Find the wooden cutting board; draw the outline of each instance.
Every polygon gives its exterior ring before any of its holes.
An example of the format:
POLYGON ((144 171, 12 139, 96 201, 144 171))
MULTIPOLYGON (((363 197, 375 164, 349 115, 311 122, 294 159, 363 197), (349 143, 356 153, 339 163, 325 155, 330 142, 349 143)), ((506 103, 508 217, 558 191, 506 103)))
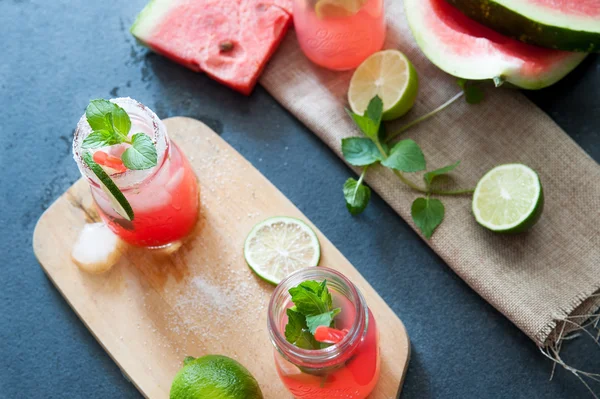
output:
POLYGON ((273 287, 254 275, 244 262, 242 248, 246 235, 257 222, 272 216, 293 216, 307 221, 317 232, 322 248, 321 265, 339 270, 358 285, 379 324, 382 363, 380 380, 371 399, 397 398, 409 360, 410 344, 403 324, 374 290, 324 235, 317 230, 296 207, 246 160, 207 126, 191 118, 177 117, 165 120, 169 134, 187 155, 198 176, 201 187, 201 216, 197 230, 177 253, 170 255, 131 247, 112 270, 102 275, 91 275, 80 271, 70 258, 71 249, 82 226, 99 218, 93 206, 87 182, 81 178, 42 215, 36 226, 33 239, 34 251, 45 272, 98 341, 145 397, 168 398, 171 382, 186 355, 198 357, 207 354, 221 354, 237 359, 256 377, 266 398, 291 398, 278 378, 273 362, 273 350, 266 327, 267 306, 273 287))

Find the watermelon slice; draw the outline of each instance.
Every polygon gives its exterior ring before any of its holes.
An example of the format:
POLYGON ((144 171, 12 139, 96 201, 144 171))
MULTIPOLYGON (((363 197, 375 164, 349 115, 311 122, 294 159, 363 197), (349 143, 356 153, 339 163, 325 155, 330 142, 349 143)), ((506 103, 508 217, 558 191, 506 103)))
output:
POLYGON ((448 0, 468 16, 485 25, 501 33, 524 42, 550 48, 572 51, 595 52, 600 52, 600 0, 448 0))
POLYGON ((154 51, 167 57, 195 71, 203 71, 216 80, 247 95, 251 92, 266 63, 278 46, 291 22, 291 0, 152 0, 140 13, 131 29, 132 34, 142 43, 154 51))
POLYGON ((574 53, 543 48, 526 44, 502 35, 474 21, 443 0, 404 0, 405 9, 409 24, 417 43, 428 58, 441 69, 454 76, 471 80, 495 79, 496 82, 506 81, 516 86, 527 89, 539 89, 555 83, 577 66, 585 57, 586 53, 574 53))

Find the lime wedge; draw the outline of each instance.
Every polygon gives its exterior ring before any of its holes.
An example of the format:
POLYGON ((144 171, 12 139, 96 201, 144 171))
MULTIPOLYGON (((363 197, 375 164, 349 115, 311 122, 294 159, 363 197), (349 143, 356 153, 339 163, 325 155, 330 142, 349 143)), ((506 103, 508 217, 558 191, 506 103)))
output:
POLYGON ((544 199, 542 186, 538 175, 534 170, 523 164, 506 164, 495 167, 485 174, 477 184, 473 197, 472 209, 478 223, 492 231, 506 233, 514 233, 526 231, 538 221, 543 211, 544 199))
POLYGON ((315 6, 315 12, 318 18, 322 19, 329 18, 333 18, 348 17, 356 14, 367 0, 318 0, 315 6))
POLYGON ((106 172, 102 168, 102 167, 93 160, 92 156, 88 151, 82 157, 87 166, 89 167, 99 180, 102 189, 106 194, 113 208, 117 213, 128 221, 132 221, 134 218, 134 213, 131 206, 124 195, 119 189, 106 172))
POLYGON ((418 91, 418 78, 415 68, 405 55, 396 50, 384 50, 373 54, 364 61, 355 71, 351 79, 348 94, 348 101, 353 112, 360 115, 364 114, 371 99, 377 95, 383 100, 383 120, 393 120, 403 115, 411 109, 414 104, 418 91))
POLYGON ((300 220, 289 217, 273 217, 257 224, 247 236, 244 247, 244 256, 247 263, 252 270, 263 279, 273 284, 277 284, 291 273, 303 268, 317 266, 320 259, 320 245, 317 237, 313 230, 305 223, 300 220))

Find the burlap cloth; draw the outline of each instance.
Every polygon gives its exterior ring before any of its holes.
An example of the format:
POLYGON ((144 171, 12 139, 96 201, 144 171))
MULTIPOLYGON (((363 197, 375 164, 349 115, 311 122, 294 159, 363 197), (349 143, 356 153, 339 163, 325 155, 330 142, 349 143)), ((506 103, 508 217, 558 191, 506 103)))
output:
MULTIPOLYGON (((600 167, 546 115, 516 90, 491 88, 482 104, 470 105, 461 100, 427 121, 404 133, 423 147, 429 170, 461 160, 461 164, 452 175, 459 186, 473 187, 481 176, 495 165, 512 162, 525 163, 539 172, 545 193, 546 202, 542 219, 529 233, 515 236, 496 235, 477 225, 471 213, 470 196, 442 198, 446 208, 445 219, 428 244, 461 278, 540 346, 551 344, 556 340, 558 328, 566 317, 580 324, 586 318, 572 318, 577 314, 588 314, 598 309, 600 298, 591 296, 600 289, 600 167)), ((265 70, 260 82, 277 100, 322 139, 337 154, 341 156, 341 138, 360 134, 344 111, 351 72, 331 72, 311 64, 302 54, 292 30, 265 70)), ((385 48, 398 48, 414 63, 420 78, 420 90, 415 108, 395 126, 403 124, 435 108, 459 92, 455 79, 438 69, 425 58, 414 41, 405 19, 402 1, 386 1, 388 29, 385 48)), ((410 206, 417 194, 404 185, 390 172, 379 166, 370 169, 366 181, 396 212, 414 228, 410 215, 410 206)), ((341 186, 339 207, 344 206, 341 186)), ((421 175, 411 175, 415 181, 421 181, 421 175)), ((402 278, 400 264, 398 278, 402 278)))

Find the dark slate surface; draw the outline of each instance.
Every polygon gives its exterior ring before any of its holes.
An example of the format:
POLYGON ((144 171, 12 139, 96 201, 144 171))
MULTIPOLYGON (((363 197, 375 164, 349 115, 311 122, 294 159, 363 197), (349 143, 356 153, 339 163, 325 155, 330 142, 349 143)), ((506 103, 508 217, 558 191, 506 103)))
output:
MULTIPOLYGON (((412 357, 403 392, 404 398, 476 398, 480 397, 533 398, 591 397, 579 382, 567 372, 559 370, 553 382, 548 382, 551 366, 526 336, 461 281, 377 195, 364 215, 354 219, 345 210, 340 188, 351 172, 325 145, 259 87, 247 98, 136 46, 126 29, 146 0, 93 2, 56 0, 0 0, 0 103, 2 119, 0 126, 0 206, 2 262, 0 273, 0 398, 138 398, 140 394, 125 378, 45 276, 32 253, 31 238, 35 223, 44 210, 80 176, 70 154, 71 133, 89 98, 131 95, 154 109, 160 117, 183 115, 203 120, 248 159, 310 218, 366 277, 404 322, 412 339, 412 357)), ((549 114, 595 159, 600 160, 599 120, 600 108, 600 61, 593 55, 570 76, 551 88, 528 95, 549 114)), ((589 370, 600 371, 599 351, 587 340, 577 340, 566 345, 566 358, 589 370)))

